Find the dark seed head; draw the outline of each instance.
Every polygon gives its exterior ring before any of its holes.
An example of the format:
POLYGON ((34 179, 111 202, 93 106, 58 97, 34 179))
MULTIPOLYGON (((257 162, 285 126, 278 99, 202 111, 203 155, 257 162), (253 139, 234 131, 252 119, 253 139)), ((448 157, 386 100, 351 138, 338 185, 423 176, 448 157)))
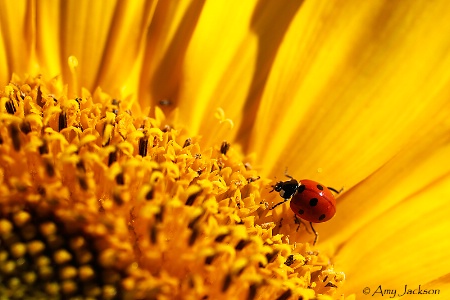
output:
POLYGON ((65 128, 67 128, 67 116, 65 112, 61 112, 59 116, 58 128, 60 132, 62 130, 65 128))
POLYGON ((190 146, 192 143, 192 139, 191 138, 187 138, 184 143, 183 148, 190 146))
POLYGON ((148 143, 148 139, 141 138, 139 141, 139 155, 142 155, 140 156, 145 157, 147 154, 148 143))
POLYGON ((228 142, 224 141, 221 145, 221 147, 220 152, 225 155, 226 155, 230 147, 230 144, 228 142))

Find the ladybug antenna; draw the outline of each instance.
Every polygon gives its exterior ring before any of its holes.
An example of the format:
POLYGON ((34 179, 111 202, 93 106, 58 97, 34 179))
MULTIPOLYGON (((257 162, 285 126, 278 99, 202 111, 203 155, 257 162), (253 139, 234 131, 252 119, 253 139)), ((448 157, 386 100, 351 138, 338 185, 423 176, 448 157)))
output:
MULTIPOLYGON (((272 190, 268 192, 271 193, 274 191, 275 191, 276 183, 275 185, 271 185, 272 189, 272 190)), ((277 179, 275 175, 274 179, 276 180, 277 179)))
POLYGON ((288 168, 286 167, 284 174, 285 176, 291 179, 293 179, 293 177, 288 174, 288 168))

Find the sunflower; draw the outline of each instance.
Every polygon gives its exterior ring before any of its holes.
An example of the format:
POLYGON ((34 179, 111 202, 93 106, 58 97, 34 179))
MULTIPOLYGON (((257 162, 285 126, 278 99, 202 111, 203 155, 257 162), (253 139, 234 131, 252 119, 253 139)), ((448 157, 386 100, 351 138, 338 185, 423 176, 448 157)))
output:
POLYGON ((446 299, 450 290, 450 262, 446 256, 450 249, 447 201, 450 197, 450 61, 448 36, 450 4, 445 1, 247 1, 233 4, 227 1, 11 1, 0 1, 0 209, 0 299, 349 299, 365 296, 446 299), (272 188, 286 173, 297 179, 309 178, 338 189, 336 217, 314 228, 320 234, 316 245, 311 230, 302 225, 286 203, 270 209, 283 199, 272 188))

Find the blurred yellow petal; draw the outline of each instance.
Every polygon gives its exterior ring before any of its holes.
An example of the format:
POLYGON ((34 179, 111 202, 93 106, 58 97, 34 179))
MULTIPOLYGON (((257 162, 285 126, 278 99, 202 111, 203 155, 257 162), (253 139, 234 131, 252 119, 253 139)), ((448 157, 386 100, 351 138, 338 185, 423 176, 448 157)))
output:
POLYGON ((346 288, 361 295, 364 287, 375 288, 379 285, 400 289, 406 284, 413 286, 425 285, 448 273, 450 264, 445 257, 450 250, 450 241, 444 238, 450 227, 450 219, 446 217, 448 204, 445 199, 449 198, 450 171, 447 164, 443 163, 450 157, 449 118, 442 121, 441 126, 425 134, 420 134, 414 142, 365 180, 338 199, 339 212, 333 221, 318 227, 327 244, 333 244, 332 248, 337 248, 335 261, 336 265, 346 270, 349 279, 346 288), (361 266, 373 271, 361 273, 361 266))
POLYGON ((129 2, 118 1, 115 7, 114 15, 111 20, 107 41, 95 84, 103 87, 107 90, 119 94, 124 89, 128 89, 130 93, 135 93, 138 88, 139 78, 138 79, 139 72, 143 67, 141 50, 143 46, 145 34, 153 17, 158 1, 148 1, 142 0, 129 2), (123 78, 128 78, 125 82, 123 78))
POLYGON ((246 2, 249 7, 227 5, 223 6, 213 4, 215 11, 205 11, 205 17, 201 19, 188 53, 186 76, 192 78, 184 96, 197 102, 199 116, 191 116, 193 128, 210 127, 212 120, 201 116, 207 116, 204 112, 212 110, 216 106, 222 107, 229 117, 233 119, 238 129, 229 135, 232 140, 236 134, 242 139, 248 138, 249 128, 253 126, 254 116, 258 109, 260 97, 280 42, 291 20, 301 5, 301 1, 269 2, 265 4, 246 2), (211 39, 211 36, 221 36, 219 41, 211 39), (205 66, 199 70, 191 66, 205 66), (222 26, 223 22, 228 22, 229 26, 222 26))
POLYGON ((298 166, 290 169, 291 175, 317 179, 330 185, 351 187, 372 173, 405 146, 419 129, 436 125, 434 115, 443 109, 450 110, 450 105, 444 93, 448 90, 450 62, 448 51, 450 42, 445 32, 435 29, 450 27, 450 20, 444 16, 450 9, 448 1, 425 2, 421 1, 395 2, 367 1, 348 1, 336 3, 322 3, 310 1, 304 4, 294 20, 280 49, 264 93, 249 148, 262 154, 265 172, 280 174, 286 167, 298 166))
POLYGON ((170 104, 176 104, 176 99, 182 74, 183 61, 186 49, 196 26, 204 4, 204 0, 194 0, 192 1, 184 1, 179 3, 168 1, 159 1, 155 9, 155 13, 150 25, 146 39, 146 44, 142 66, 139 91, 143 97, 140 100, 141 105, 145 107, 152 103, 159 103, 165 99, 170 104))
POLYGON ((427 191, 410 197, 364 225, 364 230, 357 231, 347 243, 343 244, 337 254, 336 265, 345 270, 349 279, 346 286, 347 292, 352 291, 362 296, 362 291, 365 286, 373 288, 379 285, 400 289, 406 284, 415 287, 427 284, 440 277, 448 274, 450 266, 446 255, 450 249, 450 241, 444 238, 450 227, 450 221, 448 217, 447 205, 434 199, 448 198, 450 193, 443 189, 449 186, 450 180, 448 176, 431 187, 427 186, 427 191), (370 271, 361 273, 361 266, 370 271), (353 249, 365 249, 358 252, 353 249), (417 215, 422 216, 418 220, 417 215), (425 216, 432 216, 430 219, 425 216))
POLYGON ((60 4, 56 1, 36 1, 36 13, 39 17, 36 18, 36 55, 40 65, 39 72, 52 77, 57 76, 62 74, 63 67, 65 67, 67 63, 67 59, 63 61, 61 54, 62 48, 59 42, 62 34, 60 24, 63 20, 60 15, 60 4))
POLYGON ((0 82, 7 82, 9 78, 8 77, 10 72, 9 72, 7 51, 5 42, 5 38, 3 32, 3 30, 0 30, 0 82))
POLYGON ((247 1, 239 5, 230 5, 224 2, 207 2, 186 54, 186 67, 183 74, 189 83, 180 96, 180 107, 186 111, 193 106, 197 109, 188 116, 188 121, 195 132, 199 132, 202 128, 208 128, 213 125, 214 119, 208 117, 207 111, 214 111, 217 107, 221 107, 229 117, 241 116, 241 108, 235 103, 243 103, 249 88, 252 75, 255 70, 255 63, 254 59, 257 47, 256 38, 249 30, 251 20, 257 1, 247 1), (215 36, 221 39, 211 39, 215 36), (225 22, 229 26, 222 26, 225 22), (232 94, 233 101, 229 101, 232 94), (197 66, 203 66, 200 70, 197 66))
MULTIPOLYGON (((337 201, 340 212, 336 217, 337 224, 342 223, 343 228, 337 232, 331 228, 332 224, 324 224, 325 231, 334 232, 331 240, 338 245, 349 239, 355 232, 394 207, 417 194, 432 192, 438 182, 449 175, 449 167, 445 162, 450 153, 450 146, 448 136, 450 126, 448 118, 445 125, 447 131, 441 132, 441 128, 437 128, 433 131, 421 134, 391 160, 358 185, 345 192, 337 201)), ((446 203, 437 197, 436 202, 442 204, 446 203)), ((419 217, 413 214, 407 214, 411 217, 419 217)))
MULTIPOLYGON (((35 47, 35 7, 32 0, 21 0, 17 1, 0 1, 0 24, 3 47, 2 52, 7 56, 6 63, 3 67, 5 71, 21 73, 27 72, 30 70, 35 71, 35 59, 34 55, 35 47)), ((0 80, 4 82, 10 79, 10 75, 6 77, 3 72, 0 80)))
MULTIPOLYGON (((81 86, 92 89, 96 86, 98 74, 106 48, 112 21, 114 16, 114 9, 117 1, 100 1, 78 0, 76 1, 61 1, 60 13, 57 19, 61 20, 60 43, 56 45, 61 47, 61 55, 63 58, 71 56, 76 56, 80 64, 78 71, 81 86)), ((70 72, 64 59, 62 63, 63 69, 63 74, 67 76, 70 72)))

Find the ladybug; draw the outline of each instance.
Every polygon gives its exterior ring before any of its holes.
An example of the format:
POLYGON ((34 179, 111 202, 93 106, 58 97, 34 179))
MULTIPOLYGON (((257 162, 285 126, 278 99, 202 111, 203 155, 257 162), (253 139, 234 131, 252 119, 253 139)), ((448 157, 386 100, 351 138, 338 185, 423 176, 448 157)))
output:
POLYGON ((290 199, 290 207, 297 217, 309 222, 311 228, 315 235, 314 246, 319 236, 313 227, 312 223, 321 223, 329 220, 335 215, 336 209, 336 201, 332 191, 339 195, 338 191, 330 187, 326 187, 323 185, 314 181, 306 179, 298 181, 290 176, 285 175, 291 179, 287 181, 281 181, 272 186, 272 192, 277 191, 284 200, 271 208, 271 210, 284 203, 290 199))

